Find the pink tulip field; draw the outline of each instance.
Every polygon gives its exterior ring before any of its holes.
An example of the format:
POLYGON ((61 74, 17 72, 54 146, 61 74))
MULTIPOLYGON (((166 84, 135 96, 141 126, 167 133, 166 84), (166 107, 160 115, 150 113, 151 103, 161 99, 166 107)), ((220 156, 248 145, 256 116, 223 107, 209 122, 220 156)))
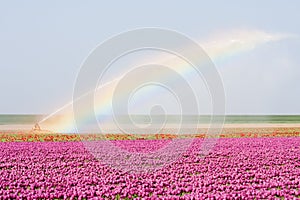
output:
MULTIPOLYGON (((300 137, 279 137, 269 138, 221 138, 207 156, 201 155, 199 149, 203 139, 195 139, 190 147, 180 158, 169 164, 154 171, 142 173, 131 173, 105 165, 88 152, 82 142, 1 142, 0 163, 0 199, 159 199, 272 199, 280 198, 291 199, 300 199, 300 137)), ((122 145, 129 149, 134 148, 135 144, 127 140, 118 141, 118 145, 122 145)), ((143 149, 152 149, 157 142, 153 141, 147 143, 143 142, 143 149)))

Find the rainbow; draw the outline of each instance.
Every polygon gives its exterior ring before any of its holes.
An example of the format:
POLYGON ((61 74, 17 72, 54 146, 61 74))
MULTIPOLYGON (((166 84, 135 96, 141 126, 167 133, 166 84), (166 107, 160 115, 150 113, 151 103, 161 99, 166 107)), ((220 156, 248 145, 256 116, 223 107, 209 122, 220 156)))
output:
MULTIPOLYGON (((286 38, 289 36, 276 34, 271 34, 260 31, 236 31, 221 37, 211 38, 206 42, 202 42, 204 49, 214 63, 219 63, 243 52, 250 51, 263 44, 269 42, 278 41, 286 38)), ((95 101, 94 108, 94 112, 97 119, 101 118, 101 124, 111 123, 111 117, 103 118, 103 116, 112 116, 112 99, 114 90, 119 81, 124 77, 120 76, 98 87, 95 96, 97 100, 97 95, 101 94, 100 96, 101 101, 95 101)), ((195 69, 188 64, 188 63, 173 56, 168 57, 170 58, 161 57, 156 60, 155 64, 162 64, 166 66, 170 66, 180 75, 188 79, 195 69)), ((74 121, 73 113, 71 112, 65 119, 59 122, 52 127, 52 130, 56 132, 69 133, 76 132, 76 127, 74 121)), ((140 96, 139 102, 141 103, 154 96, 157 96, 155 89, 146 89, 140 96)), ((47 120, 56 115, 55 114, 68 108, 72 108, 73 102, 70 102, 59 109, 50 115, 49 115, 40 122, 42 124, 47 122, 47 120)), ((79 119, 80 123, 88 123, 93 113, 86 112, 82 114, 79 119)), ((161 80, 176 81, 171 75, 162 73, 159 76, 161 80)), ((121 97, 118 101, 125 100, 121 97)), ((200 65, 203 61, 199 61, 200 65)))

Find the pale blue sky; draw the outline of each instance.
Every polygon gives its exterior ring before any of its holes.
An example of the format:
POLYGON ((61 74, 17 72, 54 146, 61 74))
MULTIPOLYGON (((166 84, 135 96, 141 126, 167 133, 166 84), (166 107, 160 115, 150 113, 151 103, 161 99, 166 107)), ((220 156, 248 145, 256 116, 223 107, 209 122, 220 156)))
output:
MULTIPOLYGON (((105 2, 95 1, 32 1, 0 1, 0 92, 1 96, 0 113, 49 113, 69 101, 72 97, 73 85, 81 63, 88 54, 96 45, 115 34, 138 27, 160 27, 176 30, 196 39, 207 38, 210 34, 237 29, 257 30, 272 33, 300 35, 300 4, 295 1, 196 1, 187 2, 163 1, 128 1, 124 2, 110 1, 105 2)), ((270 113, 293 114, 300 114, 300 89, 299 85, 300 71, 300 44, 299 39, 288 39, 265 44, 251 51, 243 53, 232 58, 216 64, 223 78, 227 100, 227 112, 231 114, 245 113, 260 114, 270 113)))

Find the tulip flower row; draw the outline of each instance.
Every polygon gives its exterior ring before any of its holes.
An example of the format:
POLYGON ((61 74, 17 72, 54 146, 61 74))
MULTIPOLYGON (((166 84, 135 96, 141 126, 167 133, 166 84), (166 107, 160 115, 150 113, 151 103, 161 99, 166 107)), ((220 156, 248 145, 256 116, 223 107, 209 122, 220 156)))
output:
MULTIPOLYGON (((177 199, 267 199, 278 198, 295 199, 300 198, 300 137, 277 137, 273 138, 225 138, 219 139, 212 150, 207 154, 202 154, 201 149, 204 139, 194 139, 185 151, 176 151, 177 147, 164 151, 159 158, 161 162, 167 156, 175 158, 170 162, 149 172, 137 173, 131 173, 119 167, 111 166, 101 158, 95 156, 87 147, 85 143, 79 142, 0 142, 0 199, 55 199, 177 199)), ((148 140, 137 142, 129 140, 123 140, 110 143, 133 156, 141 153, 147 155, 158 150, 166 145, 171 145, 170 141, 163 142, 159 140, 148 140)), ((115 165, 122 164, 122 160, 112 152, 102 149, 106 155, 108 161, 115 161, 115 165)))
MULTIPOLYGON (((167 129, 167 128, 162 131, 166 134, 142 134, 138 135, 134 134, 129 135, 121 134, 107 134, 103 135, 95 134, 65 134, 46 132, 19 132, 12 131, 0 132, 0 142, 31 142, 42 141, 40 142, 49 141, 53 142, 58 141, 70 141, 93 140, 124 140, 147 139, 153 140, 166 139, 174 139, 178 137, 178 135, 174 133, 174 129, 167 129)), ((279 127, 275 128, 271 127, 266 128, 224 128, 219 136, 221 138, 236 138, 277 137, 300 137, 300 127, 279 127)), ((187 133, 193 132, 197 133, 192 135, 188 134, 181 135, 180 138, 188 137, 201 138, 205 138, 206 133, 208 129, 200 128, 196 130, 192 129, 191 130, 187 129, 187 133)))

